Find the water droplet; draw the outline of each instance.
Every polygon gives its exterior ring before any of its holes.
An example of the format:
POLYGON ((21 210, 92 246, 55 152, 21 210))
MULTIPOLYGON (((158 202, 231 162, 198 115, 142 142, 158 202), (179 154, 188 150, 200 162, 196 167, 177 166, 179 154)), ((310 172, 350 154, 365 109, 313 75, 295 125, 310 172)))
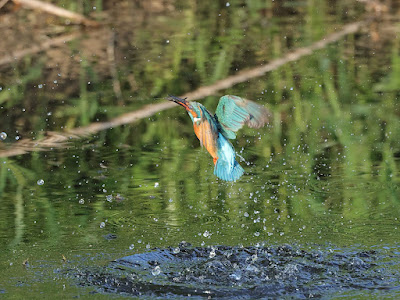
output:
POLYGON ((39 179, 37 182, 37 184, 41 186, 42 185, 44 184, 44 180, 43 179, 39 179))
POLYGON ((151 271, 153 272, 151 272, 153 276, 156 276, 160 274, 161 272, 161 268, 158 266, 157 266, 151 271))
POLYGON ((3 141, 7 138, 7 134, 5 132, 1 132, 0 135, 0 140, 3 141))
POLYGON ((209 237, 210 236, 210 232, 206 230, 203 234, 204 237, 209 237))
POLYGON ((112 202, 113 198, 113 196, 112 195, 108 195, 107 194, 106 199, 108 202, 112 202))
POLYGON ((79 204, 84 204, 85 202, 83 198, 79 200, 79 204))
POLYGON ((101 222, 100 224, 100 228, 104 228, 105 226, 105 222, 101 222))
POLYGON ((230 3, 228 1, 226 4, 226 7, 229 7, 230 5, 230 3))
POLYGON ((38 87, 39 89, 43 88, 43 84, 39 84, 38 87))
POLYGON ((234 274, 230 274, 229 277, 235 280, 239 281, 241 279, 241 275, 236 273, 232 273, 234 274))
POLYGON ((159 183, 157 182, 155 182, 154 186, 155 188, 159 187, 159 183))
POLYGON ((177 248, 174 248, 173 253, 176 254, 180 252, 180 248, 179 247, 175 247, 177 248))
POLYGON ((130 250, 133 250, 134 248, 134 244, 131 244, 129 247, 130 250))
POLYGON ((215 249, 213 249, 210 251, 209 258, 214 258, 216 256, 215 249))

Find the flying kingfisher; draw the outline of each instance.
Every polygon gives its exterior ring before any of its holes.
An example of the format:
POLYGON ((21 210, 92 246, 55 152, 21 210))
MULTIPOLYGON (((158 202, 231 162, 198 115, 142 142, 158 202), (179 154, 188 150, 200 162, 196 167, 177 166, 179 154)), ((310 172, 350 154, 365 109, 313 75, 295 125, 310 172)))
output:
POLYGON ((252 101, 236 96, 230 95, 226 95, 220 98, 215 115, 212 115, 202 104, 195 102, 190 102, 185 99, 170 95, 167 99, 176 103, 184 107, 189 115, 193 123, 194 131, 202 146, 204 146, 213 158, 214 164, 214 175, 225 181, 236 181, 243 175, 244 170, 235 159, 235 151, 228 139, 235 139, 237 131, 246 125, 252 128, 259 128, 263 126, 268 122, 269 116, 268 110, 264 107, 252 101))

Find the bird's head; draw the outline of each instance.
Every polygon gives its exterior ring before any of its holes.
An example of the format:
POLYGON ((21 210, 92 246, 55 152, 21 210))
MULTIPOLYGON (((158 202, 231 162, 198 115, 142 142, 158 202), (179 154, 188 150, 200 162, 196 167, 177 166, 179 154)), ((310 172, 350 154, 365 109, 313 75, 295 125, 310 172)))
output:
POLYGON ((196 102, 190 102, 185 99, 187 98, 180 98, 175 96, 169 95, 166 99, 170 101, 172 101, 184 107, 191 118, 192 122, 196 122, 200 120, 201 118, 201 113, 200 104, 196 102))

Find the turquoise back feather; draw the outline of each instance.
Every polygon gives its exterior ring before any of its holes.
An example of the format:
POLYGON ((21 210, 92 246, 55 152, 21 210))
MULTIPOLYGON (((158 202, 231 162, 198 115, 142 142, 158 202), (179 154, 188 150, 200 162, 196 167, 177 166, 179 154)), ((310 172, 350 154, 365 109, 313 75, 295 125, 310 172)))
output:
POLYGON ((221 179, 227 181, 235 181, 239 179, 243 174, 244 170, 235 159, 235 151, 231 143, 219 132, 218 141, 218 152, 217 150, 218 158, 214 170, 214 174, 221 179))
MULTIPOLYGON (((211 123, 215 128, 217 131, 217 124, 215 118, 212 114, 212 113, 207 110, 203 105, 197 102, 191 101, 190 104, 193 110, 194 111, 195 111, 198 116, 202 116, 202 118, 211 123)), ((193 123, 194 121, 193 116, 188 112, 188 113, 192 120, 193 123)))

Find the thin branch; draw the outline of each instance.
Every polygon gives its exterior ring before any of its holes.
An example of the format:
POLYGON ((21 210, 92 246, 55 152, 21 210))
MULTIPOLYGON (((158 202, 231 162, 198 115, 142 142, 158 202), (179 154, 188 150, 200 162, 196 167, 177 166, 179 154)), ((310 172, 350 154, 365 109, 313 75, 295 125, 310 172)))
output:
POLYGON ((6 4, 8 4, 6 3, 10 0, 3 0, 1 1, 0 2, 0 9, 6 4))
POLYGON ((4 57, 0 58, 0 66, 12 63, 13 62, 20 59, 25 56, 30 54, 34 54, 39 52, 44 51, 54 46, 61 45, 59 44, 64 44, 75 39, 80 36, 81 36, 81 33, 73 33, 71 34, 65 35, 48 40, 39 45, 35 45, 29 48, 30 49, 25 49, 13 52, 10 54, 4 57))
POLYGON ((61 8, 50 3, 44 2, 37 0, 13 0, 14 3, 21 5, 27 8, 40 10, 45 12, 51 14, 66 18, 71 20, 72 22, 89 26, 94 26, 96 27, 100 25, 98 22, 91 20, 80 14, 61 8))
MULTIPOLYGON (((65 146, 65 143, 72 139, 76 139, 118 126, 131 123, 144 118, 149 117, 159 112, 177 106, 173 102, 166 101, 161 103, 151 104, 146 106, 138 110, 124 114, 106 122, 93 123, 88 126, 72 129, 67 132, 53 133, 49 136, 39 141, 21 141, 13 144, 12 149, 0 151, 0 157, 6 157, 18 155, 33 151, 38 151, 50 148, 55 148, 61 146, 65 146)), ((229 88, 239 83, 247 81, 254 78, 262 76, 266 73, 275 70, 284 64, 298 60, 305 56, 313 54, 316 51, 324 48, 329 44, 337 41, 347 35, 355 33, 367 23, 367 21, 361 21, 346 25, 340 31, 333 33, 314 43, 307 47, 299 48, 287 54, 282 57, 271 61, 265 65, 240 72, 237 74, 218 81, 211 85, 202 87, 194 91, 181 96, 182 98, 186 97, 191 100, 197 100, 212 95, 221 90, 229 88)))

